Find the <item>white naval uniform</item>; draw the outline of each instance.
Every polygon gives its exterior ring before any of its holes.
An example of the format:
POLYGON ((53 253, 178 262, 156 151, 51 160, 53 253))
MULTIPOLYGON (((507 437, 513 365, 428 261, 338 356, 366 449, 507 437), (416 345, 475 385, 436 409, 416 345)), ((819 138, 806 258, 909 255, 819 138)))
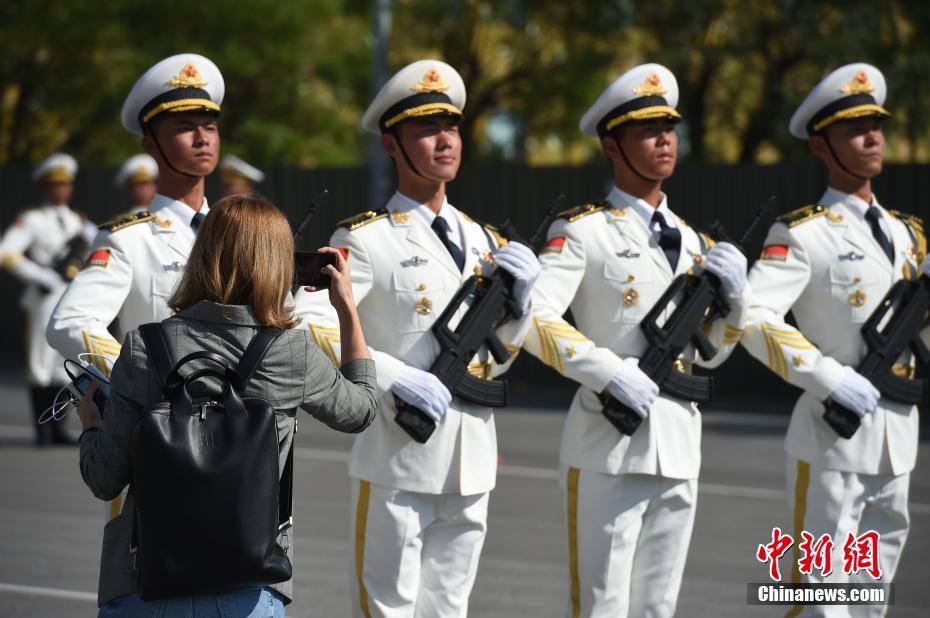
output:
MULTIPOLYGON (((167 302, 185 268, 196 236, 190 224, 196 211, 179 201, 157 194, 147 211, 128 216, 101 227, 91 247, 92 258, 100 251, 109 250, 107 260, 91 260, 73 281, 55 309, 46 332, 50 344, 66 357, 74 357, 83 352, 105 355, 113 360, 118 356, 121 343, 106 329, 115 317, 119 319, 120 336, 144 323, 164 320, 172 314, 167 302)), ((205 200, 200 212, 206 215, 209 211, 205 200)))
MULTIPOLYGON (((498 239, 446 202, 439 213, 451 223, 450 240, 460 242, 466 259, 462 272, 430 226, 433 212, 397 192, 382 212, 361 216, 355 226, 341 227, 332 236, 330 245, 347 249, 357 309, 377 367, 381 412, 371 427, 357 436, 348 461, 354 496, 351 529, 355 546, 352 576, 354 616, 465 616, 486 526, 487 494, 495 485, 497 461, 496 434, 492 410, 455 398, 425 445, 413 441, 394 421, 396 409, 391 386, 405 364, 427 371, 441 350, 429 329, 464 282, 477 268, 486 274, 492 269, 486 255, 498 246, 498 239)), ((316 340, 339 363, 339 332, 325 294, 299 291, 296 300, 296 314, 306 321, 316 340)), ((510 364, 497 365, 483 348, 473 363, 474 371, 490 378, 504 372, 510 364)), ((498 330, 504 344, 519 344, 529 322, 525 317, 498 330)), ((455 318, 460 319, 468 307, 461 307, 455 318)))
MULTIPOLYGON (((681 251, 674 271, 648 226, 654 210, 650 205, 613 187, 604 205, 575 208, 553 224, 540 257, 543 271, 533 290, 533 326, 524 347, 551 367, 581 384, 571 404, 562 436, 560 457, 568 523, 571 593, 567 616, 671 616, 674 612, 693 521, 700 460, 701 419, 696 405, 661 394, 632 438, 623 435, 602 416, 599 396, 619 369, 623 358, 641 356, 647 344, 639 324, 676 275, 688 272, 711 243, 669 212, 664 194, 659 208, 668 223, 681 231, 681 251), (577 329, 561 317, 570 306, 577 329)), ((711 362, 697 361, 708 368, 722 363, 738 341, 748 305, 749 285, 733 300, 727 318, 714 321, 707 334, 719 351, 711 362)), ((689 345, 682 360, 695 359, 689 345)))
POLYGON ((0 241, 0 258, 7 269, 27 285, 20 304, 28 315, 27 338, 27 378, 30 385, 42 387, 65 384, 69 381, 63 367, 63 358, 46 342, 45 329, 52 311, 68 284, 68 278, 53 270, 54 261, 68 250, 69 241, 80 235, 89 247, 97 228, 81 214, 64 205, 45 204, 21 213, 0 241))
MULTIPOLYGON (((864 218, 868 205, 859 198, 829 188, 821 199, 820 207, 797 210, 774 224, 768 234, 762 258, 753 265, 749 277, 755 295, 742 341, 747 350, 781 377, 804 390, 793 411, 785 442, 787 454, 787 495, 796 540, 804 529, 818 537, 826 532, 834 535, 834 565, 842 565, 842 545, 849 531, 857 535, 872 529, 880 532, 883 581, 891 581, 908 531, 907 495, 909 474, 915 465, 918 441, 918 408, 881 398, 875 411, 865 414, 857 431, 850 439, 841 438, 823 421, 823 402, 840 382, 844 366, 856 367, 867 351, 859 330, 895 281, 917 274, 917 242, 906 224, 872 201, 882 214, 881 225, 894 246, 894 262, 889 261, 864 218), (784 321, 789 309, 797 322, 797 329, 784 321), (786 248, 768 256, 771 247, 786 248)), ((804 607, 804 615, 850 616, 851 606, 804 607)), ((858 581, 845 576, 839 567, 826 581, 858 581)), ((883 616, 884 607, 864 605, 857 610, 883 616)), ((903 367, 913 363, 909 350, 897 362, 903 367)), ((795 567, 793 575, 797 582, 801 576, 795 567)))

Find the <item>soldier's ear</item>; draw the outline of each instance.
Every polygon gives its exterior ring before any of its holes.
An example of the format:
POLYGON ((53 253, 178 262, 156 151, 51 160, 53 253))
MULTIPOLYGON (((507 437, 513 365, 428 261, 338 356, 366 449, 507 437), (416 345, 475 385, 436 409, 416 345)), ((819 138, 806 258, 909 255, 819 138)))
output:
POLYGON ((146 132, 143 137, 141 141, 141 145, 145 153, 151 156, 157 160, 155 161, 160 161, 160 154, 156 145, 150 134, 146 132))
POLYGON ((601 139, 601 146, 604 154, 610 161, 622 159, 621 158, 616 136, 612 134, 606 136, 601 139))
POLYGON ((395 135, 388 133, 381 134, 381 145, 384 152, 390 157, 395 158, 399 155, 399 150, 395 135))
POLYGON ((810 151, 815 157, 826 160, 828 155, 826 143, 823 136, 819 134, 815 134, 809 138, 808 143, 810 151))

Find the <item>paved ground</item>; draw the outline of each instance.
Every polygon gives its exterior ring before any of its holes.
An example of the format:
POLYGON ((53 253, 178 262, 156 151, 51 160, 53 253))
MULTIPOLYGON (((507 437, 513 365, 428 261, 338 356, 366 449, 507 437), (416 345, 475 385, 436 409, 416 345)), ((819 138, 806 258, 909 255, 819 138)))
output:
MULTIPOLYGON (((33 449, 24 390, 15 386, 16 374, 0 375, 0 608, 0 616, 49 618, 93 615, 104 506, 92 497, 79 478, 76 448, 33 449)), ((753 558, 756 545, 769 539, 773 525, 790 527, 783 498, 782 416, 712 412, 705 415, 704 461, 699 508, 677 615, 727 617, 780 616, 784 610, 747 606, 746 583, 763 581, 767 570, 753 558)), ((560 496, 555 477, 562 415, 537 409, 515 409, 498 415, 502 462, 498 486, 491 498, 489 532, 469 613, 471 617, 561 617, 567 593, 566 546, 560 496)), ((348 487, 344 459, 351 440, 306 420, 299 435, 295 515, 297 522, 297 598, 287 616, 331 618, 348 615, 348 487)), ((930 589, 925 582, 930 560, 930 443, 923 442, 912 484, 912 530, 898 578, 895 606, 889 616, 916 617, 930 616, 930 589)))

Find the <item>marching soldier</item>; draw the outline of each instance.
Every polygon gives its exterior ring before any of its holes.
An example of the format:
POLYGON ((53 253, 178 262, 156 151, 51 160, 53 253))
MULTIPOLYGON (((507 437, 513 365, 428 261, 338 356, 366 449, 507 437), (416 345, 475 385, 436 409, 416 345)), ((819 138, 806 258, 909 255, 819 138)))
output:
MULTIPOLYGON (((132 88, 122 108, 121 122, 128 131, 142 137, 142 148, 157 161, 159 172, 159 190, 146 211, 125 215, 101 226, 84 266, 56 306, 46 329, 47 341, 66 357, 74 358, 88 352, 92 361, 107 375, 120 350, 120 343, 107 329, 117 317, 118 337, 144 323, 163 320, 172 314, 166 302, 179 281, 195 239, 196 230, 209 210, 204 194, 204 179, 218 164, 220 141, 218 123, 225 85, 220 71, 208 58, 194 54, 180 54, 161 61, 144 73, 132 88)), ((110 517, 115 517, 121 509, 121 498, 110 502, 110 517)))
MULTIPOLYGON (((351 577, 353 616, 465 616, 485 535, 489 491, 495 486, 497 455, 493 411, 453 397, 445 385, 427 371, 441 349, 429 329, 470 274, 489 273, 497 265, 515 276, 514 294, 525 307, 540 266, 530 248, 506 241, 447 202, 446 185, 457 176, 461 154, 459 127, 466 95, 461 76, 451 66, 436 60, 420 60, 403 68, 384 85, 363 116, 362 127, 381 138, 381 145, 396 165, 400 185, 385 207, 344 220, 329 242, 348 256, 359 313, 378 367, 378 389, 383 412, 369 429, 357 437, 351 452, 353 564, 351 577), (397 398, 418 407, 436 422, 436 430, 425 444, 417 443, 394 422, 397 398)), ((338 336, 324 298, 299 291, 296 306, 321 346, 338 358, 338 336)), ((470 371, 489 379, 505 371, 511 362, 498 366, 484 349, 475 358, 470 371)), ((518 345, 529 321, 525 318, 497 331, 503 343, 518 345)), ((468 307, 462 306, 455 317, 459 320, 468 307)))
POLYGON ((225 155, 222 159, 220 165, 221 173, 222 197, 233 195, 252 193, 256 184, 263 182, 265 175, 262 171, 234 155, 225 155))
POLYGON ((151 155, 145 154, 137 154, 127 159, 120 168, 114 179, 115 185, 125 193, 128 213, 132 214, 146 210, 155 197, 157 191, 158 169, 157 163, 151 155))
MULTIPOLYGON (((533 291, 533 328, 524 347, 546 364, 581 384, 565 420, 560 452, 561 481, 567 513, 570 583, 567 616, 673 616, 694 520, 700 459, 701 418, 696 404, 667 396, 638 366, 638 358, 648 345, 638 324, 677 275, 705 269, 718 276, 731 309, 726 318, 709 322, 704 332, 720 350, 711 362, 697 361, 704 366, 716 366, 724 360, 738 341, 748 305, 749 288, 745 281, 746 259, 732 244, 714 243, 674 214, 661 187, 674 170, 677 156, 678 88, 674 75, 662 65, 646 64, 631 69, 612 83, 581 118, 580 129, 599 141, 612 166, 615 185, 603 201, 568 209, 552 226, 540 257, 542 273, 533 291), (601 414, 605 396, 612 396, 644 418, 632 436, 624 435, 601 414), (561 317, 571 307, 577 328, 561 317)), ((678 370, 689 372, 694 356, 690 352, 678 361, 678 370)))
MULTIPOLYGON (((33 180, 41 184, 43 202, 41 206, 21 212, 0 241, 0 255, 4 268, 25 283, 26 288, 20 303, 27 314, 27 379, 29 384, 34 417, 36 421, 53 403, 61 387, 70 381, 64 371, 63 358, 45 341, 45 326, 56 303, 83 263, 97 228, 82 214, 68 207, 78 166, 74 158, 66 154, 54 154, 43 161, 33 172, 33 180)), ((52 421, 36 426, 36 445, 41 446, 52 444, 75 444, 74 438, 68 435, 61 423, 52 421)))
POLYGON ((182 273, 195 238, 196 229, 209 210, 204 194, 204 179, 217 166, 220 141, 217 122, 224 93, 223 78, 216 66, 207 58, 194 54, 183 54, 168 58, 151 67, 134 85, 122 108, 122 123, 127 130, 142 137, 142 147, 158 162, 160 187, 148 210, 124 216, 101 226, 86 264, 56 307, 47 330, 48 341, 66 357, 74 357, 83 352, 94 353, 102 371, 109 371, 102 357, 115 359, 121 346, 106 328, 118 316, 121 331, 126 332, 143 323, 161 320, 171 315, 167 301, 182 273))
MULTIPOLYGON (((922 222, 915 216, 884 209, 872 192, 871 180, 882 171, 885 140, 881 126, 890 113, 883 107, 887 88, 881 71, 861 62, 836 69, 811 91, 790 120, 791 135, 808 141, 811 152, 826 166, 829 186, 818 202, 780 217, 769 232, 760 260, 755 263, 749 277, 755 296, 742 342, 748 351, 784 379, 805 391, 794 407, 785 443, 787 454, 787 496, 797 544, 804 530, 818 538, 830 533, 838 551, 849 535, 872 531, 880 533, 879 561, 885 584, 893 578, 909 527, 907 501, 910 472, 915 464, 918 440, 918 408, 882 398, 876 387, 854 369, 867 350, 859 329, 895 281, 929 272, 922 222), (841 438, 823 419, 824 402, 828 397, 860 416, 861 426, 850 439, 841 438), (797 328, 784 321, 789 309, 797 322, 797 328)), ((796 607, 788 615, 850 616, 848 606, 796 607)), ((804 582, 855 582, 863 580, 836 567, 830 577, 804 576, 804 582)), ((909 353, 900 358, 894 370, 901 376, 913 376, 914 362, 909 353)), ((884 615, 884 606, 862 606, 874 615, 884 615)), ((802 582, 795 556, 793 581, 802 582)))

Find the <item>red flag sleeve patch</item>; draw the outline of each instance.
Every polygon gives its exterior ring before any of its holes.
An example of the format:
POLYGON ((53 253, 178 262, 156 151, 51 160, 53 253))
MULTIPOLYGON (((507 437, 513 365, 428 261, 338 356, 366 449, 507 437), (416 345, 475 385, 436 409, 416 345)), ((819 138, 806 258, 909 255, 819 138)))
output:
POLYGON ((111 253, 110 249, 99 249, 92 252, 89 256, 85 264, 85 268, 92 267, 96 267, 107 268, 111 253))
POLYGON ((554 237, 548 240, 541 250, 539 254, 549 254, 551 253, 558 254, 562 252, 566 242, 566 238, 559 235, 558 237, 554 237))
POLYGON ((788 256, 788 245, 774 245, 768 245, 764 247, 761 256, 762 260, 786 261, 788 256))
POLYGON ((337 247, 337 249, 341 254, 343 258, 346 262, 349 258, 350 248, 345 246, 340 246, 342 247, 337 247))

